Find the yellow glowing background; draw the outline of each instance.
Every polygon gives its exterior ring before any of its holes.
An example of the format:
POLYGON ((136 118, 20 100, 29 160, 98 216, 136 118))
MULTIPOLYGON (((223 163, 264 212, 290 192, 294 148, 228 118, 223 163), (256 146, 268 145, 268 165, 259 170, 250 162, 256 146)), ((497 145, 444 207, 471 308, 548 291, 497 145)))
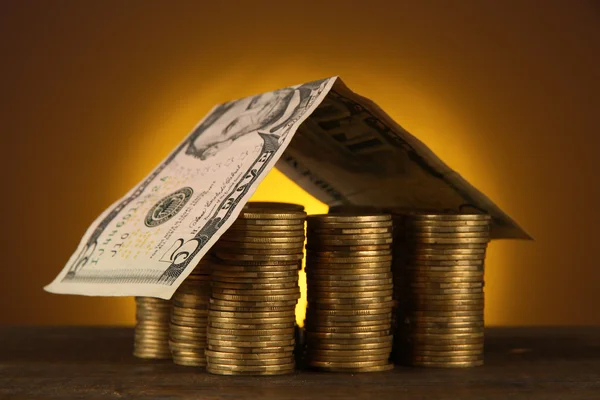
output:
MULTIPOLYGON (((355 91, 370 98, 524 226, 536 238, 535 242, 501 241, 490 245, 486 279, 486 321, 492 325, 600 324, 600 267, 598 263, 599 191, 599 111, 600 11, 596 2, 576 1, 343 1, 222 1, 116 1, 4 2, 0 5, 2 105, 2 252, 4 273, 0 283, 1 324, 131 324, 135 320, 131 298, 97 298, 51 295, 41 290, 60 271, 91 221, 157 165, 215 103, 338 74, 355 91)), ((271 172, 255 195, 254 200, 277 200, 303 203, 312 214, 326 209, 276 171, 271 172)))

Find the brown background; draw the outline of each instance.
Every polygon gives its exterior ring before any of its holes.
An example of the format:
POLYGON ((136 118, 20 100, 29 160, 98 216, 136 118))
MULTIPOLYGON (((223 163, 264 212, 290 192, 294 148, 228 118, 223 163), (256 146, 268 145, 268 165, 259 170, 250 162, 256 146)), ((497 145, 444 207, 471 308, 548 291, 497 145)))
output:
MULTIPOLYGON (((15 324, 117 324, 133 322, 132 300, 51 295, 41 290, 60 271, 87 227, 98 214, 150 171, 215 103, 337 74, 354 90, 371 98, 524 226, 536 238, 535 242, 502 241, 491 244, 487 272, 487 322, 492 325, 531 324, 600 324, 599 205, 600 21, 600 7, 596 1, 311 1, 131 1, 3 1, 0 6, 0 32, 2 99, 2 278, 0 282, 0 322, 15 324)), ((255 198, 305 200, 311 212, 323 211, 323 205, 297 194, 300 190, 276 172, 269 176, 255 198)))

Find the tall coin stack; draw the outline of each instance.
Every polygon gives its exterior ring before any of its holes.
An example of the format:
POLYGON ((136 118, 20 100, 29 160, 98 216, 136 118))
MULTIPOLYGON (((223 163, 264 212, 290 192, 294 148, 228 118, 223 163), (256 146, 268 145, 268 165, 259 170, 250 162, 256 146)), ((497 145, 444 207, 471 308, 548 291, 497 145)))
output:
POLYGON ((396 337, 402 341, 397 347, 402 349, 400 356, 409 365, 431 367, 467 367, 483 365, 484 319, 484 264, 487 244, 490 237, 490 216, 478 214, 416 214, 405 215, 404 222, 404 282, 397 281, 399 291, 404 292, 405 310, 402 323, 398 325, 396 337))
POLYGON ((284 209, 280 207, 267 209, 251 206, 244 209, 236 221, 215 245, 215 253, 218 260, 212 275, 212 294, 210 298, 207 361, 207 371, 215 374, 230 375, 277 375, 291 373, 295 368, 294 354, 295 334, 295 308, 300 295, 300 289, 298 285, 299 271, 303 257, 305 212, 284 209))
POLYGON ((169 321, 171 305, 171 301, 157 298, 147 297, 136 297, 136 323, 134 337, 134 356, 141 358, 152 359, 168 359, 172 357, 169 348, 169 321))
POLYGON ((307 365, 324 371, 356 372, 384 371, 394 367, 389 361, 392 344, 391 325, 392 297, 391 251, 392 237, 392 221, 390 215, 329 215, 309 215, 307 235, 307 262, 306 267, 308 291, 308 305, 305 323, 307 346, 307 365))
POLYGON ((207 343, 208 309, 210 294, 210 275, 215 261, 210 254, 206 254, 196 267, 180 286, 172 297, 172 304, 170 326, 170 339, 169 344, 174 363, 180 365, 202 367, 206 367, 206 357, 205 352, 207 343))

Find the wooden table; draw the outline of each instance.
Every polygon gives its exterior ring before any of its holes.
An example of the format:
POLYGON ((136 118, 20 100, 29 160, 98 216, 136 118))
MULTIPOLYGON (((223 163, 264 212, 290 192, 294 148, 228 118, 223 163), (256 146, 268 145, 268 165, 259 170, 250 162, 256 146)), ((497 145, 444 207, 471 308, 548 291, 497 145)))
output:
POLYGON ((63 327, 1 327, 0 332, 0 399, 75 398, 130 399, 252 399, 259 400, 280 399, 388 399, 529 399, 600 399, 600 328, 491 328, 487 330, 486 366, 469 369, 433 369, 398 367, 389 372, 365 374, 338 374, 301 371, 289 376, 273 377, 235 377, 210 375, 198 369, 178 366, 166 361, 145 361, 131 356, 133 332, 130 328, 63 327))

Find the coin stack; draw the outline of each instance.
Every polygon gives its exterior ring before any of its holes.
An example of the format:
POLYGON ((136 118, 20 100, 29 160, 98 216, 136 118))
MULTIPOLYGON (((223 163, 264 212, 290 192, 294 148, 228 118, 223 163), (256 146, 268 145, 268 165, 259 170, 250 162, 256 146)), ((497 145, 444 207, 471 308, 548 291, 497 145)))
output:
POLYGON ((300 295, 300 289, 298 285, 299 271, 303 256, 305 211, 285 210, 281 207, 265 209, 254 206, 244 209, 238 218, 215 246, 215 253, 218 260, 212 275, 212 294, 210 298, 207 361, 207 371, 215 374, 230 375, 279 375, 293 372, 295 368, 294 354, 295 334, 295 308, 300 295))
POLYGON ((405 301, 401 324, 397 327, 396 338, 401 341, 396 347, 404 362, 414 366, 441 367, 467 367, 483 365, 484 317, 484 263, 490 232, 490 216, 478 214, 422 214, 416 213, 404 216, 404 255, 402 259, 404 272, 402 279, 395 282, 405 301))
POLYGON ((329 215, 309 215, 307 237, 307 262, 306 267, 308 290, 308 305, 305 323, 307 347, 307 365, 324 371, 357 372, 385 371, 394 367, 388 362, 392 345, 391 324, 392 298, 391 250, 392 238, 392 221, 390 215, 329 215))
POLYGON ((210 254, 206 254, 173 295, 172 302, 169 345, 174 363, 180 365, 206 367, 206 357, 205 352, 207 344, 208 306, 210 295, 210 275, 215 261, 210 254))
POLYGON ((141 358, 152 359, 167 359, 171 358, 169 347, 169 321, 171 305, 171 301, 157 298, 145 297, 136 297, 136 322, 134 338, 134 356, 141 358))

